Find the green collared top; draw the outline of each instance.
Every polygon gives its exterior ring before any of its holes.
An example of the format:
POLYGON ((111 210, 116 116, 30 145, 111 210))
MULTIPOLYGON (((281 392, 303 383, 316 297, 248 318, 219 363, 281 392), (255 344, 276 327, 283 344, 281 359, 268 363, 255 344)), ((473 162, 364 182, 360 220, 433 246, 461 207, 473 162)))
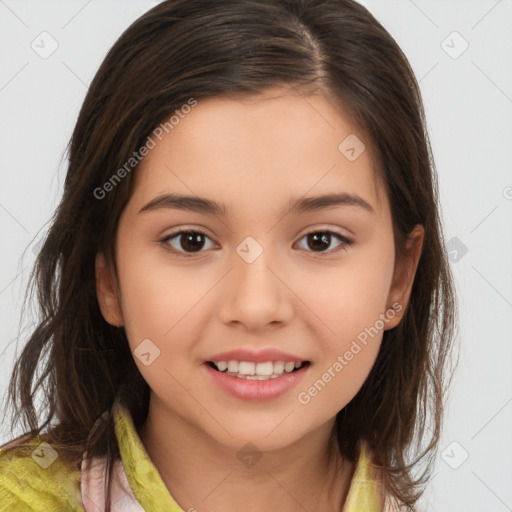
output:
MULTIPOLYGON (((33 452, 22 455, 13 450, 0 449, 0 511, 5 512, 40 512, 44 511, 99 512, 104 509, 102 503, 103 497, 104 458, 88 459, 85 455, 80 468, 70 468, 49 444, 37 437, 28 442, 33 452)), ((134 425, 129 411, 118 402, 113 405, 116 438, 119 446, 121 461, 117 461, 112 496, 113 512, 161 512, 184 512, 172 497, 146 451, 134 425)), ((371 464, 368 448, 365 443, 361 443, 359 455, 345 504, 342 512, 382 512, 384 509, 380 482, 376 470, 371 464)))

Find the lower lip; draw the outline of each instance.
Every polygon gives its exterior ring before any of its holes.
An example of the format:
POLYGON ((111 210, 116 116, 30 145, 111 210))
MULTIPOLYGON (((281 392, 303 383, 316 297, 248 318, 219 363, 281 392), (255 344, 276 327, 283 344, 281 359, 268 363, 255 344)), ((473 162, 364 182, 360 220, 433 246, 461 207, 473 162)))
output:
POLYGON ((208 363, 203 365, 215 384, 231 395, 244 400, 260 401, 273 399, 282 395, 298 384, 302 380, 310 365, 306 365, 291 373, 284 373, 282 376, 266 380, 252 380, 231 376, 213 369, 208 363))

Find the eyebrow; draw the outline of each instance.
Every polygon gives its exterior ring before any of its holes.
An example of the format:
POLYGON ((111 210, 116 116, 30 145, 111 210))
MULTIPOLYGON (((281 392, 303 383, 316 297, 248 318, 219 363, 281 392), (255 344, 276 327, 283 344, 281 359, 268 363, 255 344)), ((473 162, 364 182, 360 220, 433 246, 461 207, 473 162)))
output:
MULTIPOLYGON (((164 209, 176 209, 224 217, 228 214, 228 212, 225 205, 209 199, 196 196, 190 196, 173 193, 168 193, 157 196, 140 209, 138 213, 146 212, 164 209)), ((369 203, 359 196, 355 194, 343 193, 335 193, 308 197, 303 197, 291 200, 288 205, 289 213, 302 213, 342 206, 355 206, 374 214, 375 210, 369 203)))

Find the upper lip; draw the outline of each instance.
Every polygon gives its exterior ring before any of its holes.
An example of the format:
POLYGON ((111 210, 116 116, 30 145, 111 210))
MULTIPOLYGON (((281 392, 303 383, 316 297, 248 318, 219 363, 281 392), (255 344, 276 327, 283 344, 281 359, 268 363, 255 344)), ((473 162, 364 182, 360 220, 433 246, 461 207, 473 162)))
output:
POLYGON ((279 361, 290 362, 302 362, 306 361, 304 358, 275 349, 271 348, 267 348, 259 351, 254 351, 247 349, 238 349, 217 354, 211 357, 208 361, 242 361, 259 363, 262 362, 275 362, 279 361))

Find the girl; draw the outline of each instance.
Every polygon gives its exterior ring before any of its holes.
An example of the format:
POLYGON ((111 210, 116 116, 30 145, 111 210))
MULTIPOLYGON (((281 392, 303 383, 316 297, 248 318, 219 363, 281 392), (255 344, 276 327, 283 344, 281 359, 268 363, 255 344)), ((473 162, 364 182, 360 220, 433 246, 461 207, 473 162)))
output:
POLYGON ((260 510, 379 511, 390 509, 413 510, 426 484, 439 440, 446 369, 456 320, 453 284, 443 246, 434 168, 419 88, 406 58, 388 33, 365 8, 350 0, 166 0, 134 22, 112 47, 91 84, 72 136, 64 194, 33 271, 42 316, 15 366, 9 389, 13 428, 20 422, 26 434, 5 445, 0 453, 0 504, 2 510, 209 511, 260 510), (35 413, 34 398, 41 391, 46 414, 35 413))

